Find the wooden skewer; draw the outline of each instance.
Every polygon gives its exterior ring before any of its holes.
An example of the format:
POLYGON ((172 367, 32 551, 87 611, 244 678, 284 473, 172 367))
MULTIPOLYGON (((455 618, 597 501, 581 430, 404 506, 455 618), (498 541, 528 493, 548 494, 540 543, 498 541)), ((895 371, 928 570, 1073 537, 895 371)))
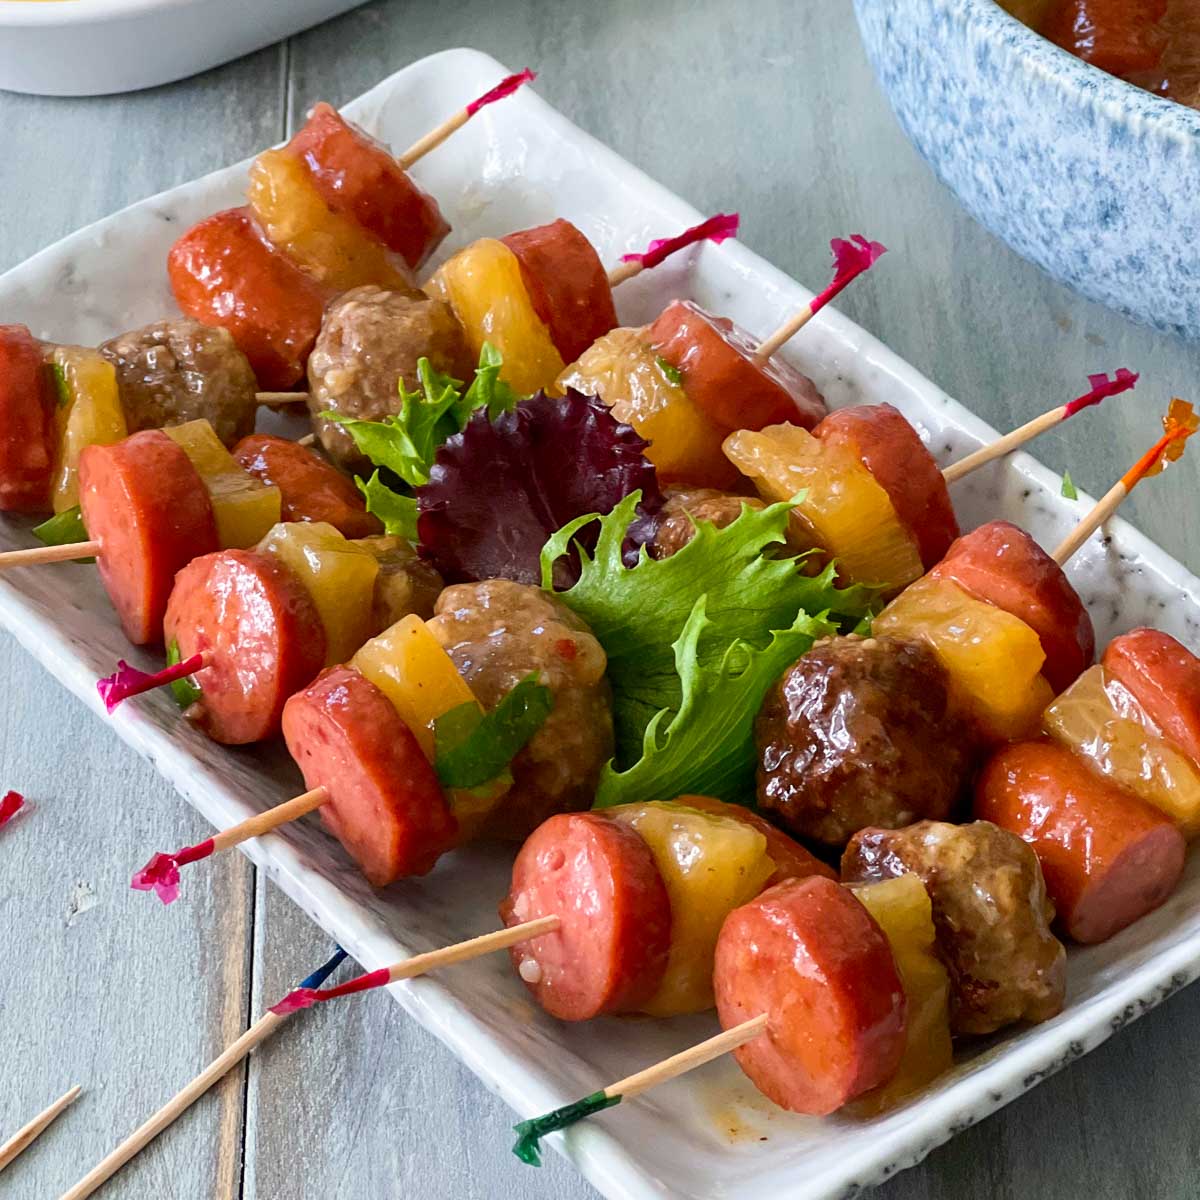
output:
POLYGON ((1038 416, 944 469, 942 473, 946 483, 950 484, 991 462, 1003 457, 1057 425, 1066 418, 1068 405, 1061 405, 1038 416))
POLYGON ((2 1171, 31 1145, 65 1109, 71 1105, 81 1093, 81 1087, 77 1084, 30 1121, 0 1147, 0 1171, 2 1171))
POLYGON ((1052 556, 1060 566, 1064 566, 1100 526, 1106 522, 1119 506, 1130 490, 1123 480, 1117 482, 1079 523, 1053 552, 1052 556))
POLYGON ((316 439, 316 434, 311 433, 297 439, 297 444, 304 446, 308 446, 314 444, 316 439))
POLYGON ((93 540, 79 542, 37 547, 0 553, 0 569, 53 563, 98 556, 100 549, 100 542, 93 540))
POLYGON ((280 407, 307 402, 309 398, 309 392, 277 391, 261 391, 256 393, 256 398, 259 404, 274 407, 280 407))
POLYGON ((610 288, 614 288, 641 273, 645 268, 644 264, 638 261, 629 261, 620 263, 609 271, 607 277, 610 288))
POLYGON ((754 356, 758 362, 764 363, 771 357, 812 319, 817 310, 811 303, 790 317, 759 345, 754 356))
POLYGON ((233 847, 243 842, 263 835, 314 810, 328 801, 330 794, 327 788, 322 785, 310 790, 213 836, 211 852, 216 853, 233 847))

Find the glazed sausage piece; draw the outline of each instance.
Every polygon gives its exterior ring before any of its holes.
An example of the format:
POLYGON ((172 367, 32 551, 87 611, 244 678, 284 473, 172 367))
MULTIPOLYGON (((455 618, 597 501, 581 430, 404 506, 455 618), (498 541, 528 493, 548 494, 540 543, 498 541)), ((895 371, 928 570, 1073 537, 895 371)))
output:
POLYGON ((787 1110, 812 1115, 827 1115, 861 1094, 887 1082, 898 1069, 905 1047, 906 998, 886 936, 861 903, 847 889, 821 876, 781 883, 728 915, 717 943, 714 977, 718 1012, 722 1026, 729 1029, 764 1012, 769 1017, 763 1034, 733 1051, 744 1072, 766 1096, 787 1110))
POLYGON ((181 662, 200 652, 207 656, 207 665, 193 677, 201 697, 187 710, 186 716, 216 742, 235 746, 260 741, 278 734, 284 705, 288 698, 312 681, 325 663, 326 636, 315 604, 299 579, 273 555, 241 550, 227 550, 196 558, 179 572, 165 615, 166 644, 177 645, 181 662))
POLYGON ((758 343, 727 318, 713 316, 689 301, 674 300, 648 329, 652 350, 680 373, 685 394, 711 419, 726 430, 749 429, 758 430, 772 424, 788 422, 812 429, 827 413, 825 402, 811 380, 776 356, 761 364, 753 356, 758 343))
POLYGON ((56 450, 55 399, 51 392, 41 345, 24 325, 0 325, 0 511, 30 512, 47 511, 50 507, 51 478, 56 450))
POLYGON ((901 523, 916 542, 926 571, 941 560, 960 531, 943 475, 913 425, 891 404, 859 405, 830 412, 812 431, 821 440, 850 448, 887 493, 901 523))
POLYGON ((80 502, 83 521, 90 537, 101 544, 96 566, 128 639, 138 646, 162 641, 163 622, 176 573, 195 557, 218 548, 216 524, 208 489, 182 448, 159 430, 146 430, 111 445, 90 445, 83 450, 79 461, 80 502))
POLYGON ((439 573, 421 559, 412 544, 402 538, 390 536, 376 536, 358 540, 358 544, 374 556, 379 563, 372 608, 372 636, 383 631, 407 616, 415 615, 426 621, 433 616, 436 602, 445 585, 439 573))
POLYGON ((654 994, 664 974, 670 944, 671 910, 665 886, 648 847, 634 830, 595 812, 552 816, 526 840, 515 861, 510 892, 500 907, 500 916, 507 926, 551 915, 561 918, 560 929, 514 947, 510 952, 515 969, 542 1008, 557 1018, 574 1021, 636 1009, 654 994))
POLYGON ((244 469, 265 484, 279 488, 281 499, 281 520, 285 522, 321 522, 330 524, 348 539, 357 539, 382 534, 383 528, 378 519, 367 512, 363 496, 352 480, 315 453, 293 441, 268 434, 256 433, 242 439, 233 449, 233 456, 244 469))
POLYGON ((1074 753, 1048 740, 1013 744, 1000 750, 990 761, 976 783, 976 815, 1020 837, 1035 850, 1062 927, 1071 938, 1084 944, 1103 941, 1164 902, 1176 886, 1184 866, 1185 839, 1175 825, 1156 809, 1095 773, 1074 753))
POLYGON ((677 487, 666 489, 666 499, 656 519, 656 527, 650 550, 652 557, 659 559, 671 557, 692 540, 698 522, 708 522, 718 529, 724 528, 731 524, 740 516, 744 505, 757 510, 763 507, 761 500, 708 488, 689 488, 677 487))
POLYGON ((331 210, 353 218, 363 229, 404 258, 410 269, 417 270, 450 230, 435 200, 418 186, 388 150, 355 125, 347 121, 329 104, 322 102, 313 107, 306 122, 285 147, 285 151, 303 163, 319 194, 331 210))
POLYGON ((1111 640, 1102 658, 1102 665, 1133 697, 1152 725, 1196 764, 1200 766, 1200 659, 1174 638, 1163 632, 1147 628, 1139 628, 1111 640))
POLYGON ((435 617, 427 624, 485 709, 490 711, 515 685, 535 671, 554 696, 554 707, 542 726, 511 764, 514 785, 483 828, 484 835, 521 840, 550 815, 587 808, 592 802, 600 771, 614 750, 610 688, 605 677, 606 660, 603 649, 579 617, 551 595, 538 588, 501 579, 448 587, 438 599, 435 617))
POLYGON ((288 749, 302 771, 307 789, 326 786, 331 798, 318 809, 323 825, 340 841, 374 887, 383 887, 403 877, 426 874, 455 841, 457 827, 437 778, 420 745, 387 697, 358 671, 345 665, 326 669, 308 688, 290 698, 284 708, 282 726, 288 749))
POLYGON ((1037 633, 1046 657, 1042 672, 1056 693, 1068 687, 1095 658, 1095 637, 1091 620, 1079 596, 1060 567, 1026 532, 1006 521, 991 521, 956 540, 940 563, 929 572, 931 578, 951 581, 977 599, 988 602, 1025 622, 1037 633))
POLYGON ((865 829, 853 837, 842 858, 842 877, 848 882, 873 882, 911 872, 921 877, 931 898, 939 955, 952 978, 951 1025, 955 1034, 987 1034, 1021 1019, 1036 1022, 1048 1019, 1062 1010, 1065 993, 1065 950, 1048 928, 1054 912, 1036 856, 1019 837, 984 820, 961 826, 925 820, 901 830, 865 829))
POLYGON ((411 295, 370 285, 347 291, 330 305, 308 363, 309 407, 320 442, 336 464, 348 470, 366 469, 370 465, 341 425, 319 418, 322 412, 333 411, 348 417, 377 421, 400 411, 399 381, 410 391, 418 388, 417 361, 424 355, 436 370, 462 380, 470 379, 474 366, 459 324, 445 303, 419 294, 411 295))
POLYGON ((200 418, 208 421, 225 447, 230 447, 253 430, 257 413, 257 384, 253 369, 227 329, 182 318, 162 321, 111 338, 99 347, 100 352, 114 367, 126 423, 129 432, 180 425, 200 418))
POLYGON ((281 391, 291 387, 303 377, 305 363, 320 330, 326 292, 282 254, 267 243, 247 209, 224 210, 201 221, 175 242, 168 256, 168 272, 175 299, 184 314, 206 325, 225 327, 251 364, 261 388, 281 391))
POLYGON ((963 730, 950 714, 947 675, 932 650, 922 644, 889 637, 870 638, 842 637, 819 641, 791 667, 769 691, 756 721, 758 803, 791 833, 839 848, 857 831, 869 826, 901 827, 923 817, 946 818, 963 790, 969 763, 963 730))
POLYGON ((510 234, 500 239, 515 255, 534 311, 549 331, 550 336, 564 363, 572 363, 594 342, 616 327, 617 319, 606 271, 590 241, 570 222, 559 218, 550 224, 510 234))

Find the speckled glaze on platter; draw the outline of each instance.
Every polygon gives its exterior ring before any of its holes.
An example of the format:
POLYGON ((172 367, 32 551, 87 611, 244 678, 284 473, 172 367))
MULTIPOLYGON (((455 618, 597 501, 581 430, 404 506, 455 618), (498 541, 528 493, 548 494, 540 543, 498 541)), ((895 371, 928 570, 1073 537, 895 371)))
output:
POLYGON ((907 135, 940 178, 975 218, 1019 253, 1080 293, 1159 329, 1200 339, 1200 122, 1199 112, 1139 90, 1084 63, 1029 30, 990 0, 854 0, 863 40, 883 89, 907 135))
MULTIPOLYGON (((1088 1050, 1200 973, 1200 870, 1195 862, 1170 904, 1103 946, 1071 952, 1069 1006, 1055 1021, 981 1044, 928 1093, 883 1118, 812 1120, 772 1109, 726 1060, 552 1139, 605 1195, 623 1200, 847 1196, 921 1159, 928 1151, 1088 1050)), ((566 121, 534 94, 526 92, 480 117, 417 170, 456 226, 443 255, 470 240, 566 215, 596 243, 604 261, 697 219, 699 214, 566 121)), ((301 779, 281 748, 229 752, 188 729, 165 695, 144 696, 105 718, 93 684, 121 655, 151 665, 128 649, 89 566, 64 565, 6 573, 0 580, 0 620, 60 680, 161 771, 197 809, 196 839, 295 794, 301 779)), ((392 988, 396 998, 524 1116, 562 1104, 714 1032, 711 1015, 671 1022, 609 1019, 580 1026, 559 1025, 531 1006, 504 958, 494 957, 392 988)), ((0 312, 48 337, 90 343, 173 310, 160 263, 180 229, 211 211, 237 202, 244 183, 244 164, 143 202, 65 240, 0 278, 0 312)), ((309 817, 243 849, 367 969, 496 927, 495 907, 505 888, 511 856, 500 848, 476 848, 443 861, 431 876, 375 893, 309 817)), ((993 432, 853 323, 826 309, 787 355, 814 377, 835 406, 886 399, 906 411, 939 458, 948 462, 993 432)), ((1070 574, 1093 610, 1101 639, 1146 620, 1200 646, 1200 582, 1125 523, 1116 520, 1073 561, 1070 574)), ((619 313, 625 323, 646 322, 671 297, 687 295, 763 334, 811 294, 733 241, 642 276, 619 291, 619 313)), ((347 107, 351 116, 392 144, 403 145, 505 73, 492 58, 458 49, 416 63, 347 107)), ((963 480, 954 493, 964 526, 1004 515, 1052 544, 1069 528, 1082 506, 1061 499, 1058 479, 1024 454, 963 480)), ((132 871, 153 847, 79 845, 79 855, 126 854, 132 871)), ((0 549, 29 545, 28 520, 0 522, 0 549)), ((384 1066, 403 1075, 403 1061, 384 1066)))

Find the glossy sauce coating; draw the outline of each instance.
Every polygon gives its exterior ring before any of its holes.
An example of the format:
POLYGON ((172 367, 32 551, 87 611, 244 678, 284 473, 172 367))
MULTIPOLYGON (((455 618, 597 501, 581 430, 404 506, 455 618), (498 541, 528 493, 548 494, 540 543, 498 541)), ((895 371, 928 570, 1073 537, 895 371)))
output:
POLYGON ((88 535, 101 543, 96 565, 127 637, 135 644, 155 644, 162 640, 163 622, 176 573, 195 557, 218 549, 216 523, 207 487, 182 449, 161 431, 147 429, 110 446, 86 446, 79 459, 80 507, 88 535))
POLYGON ((719 426, 727 430, 748 429, 757 430, 776 423, 789 422, 811 429, 828 411, 813 382, 776 355, 762 365, 753 358, 758 342, 728 319, 711 315, 690 301, 674 300, 647 330, 653 350, 680 373, 686 396, 719 426))
POLYGON ((313 107, 306 122, 286 146, 284 151, 303 162, 312 182, 331 210, 352 217, 369 233, 393 251, 401 255, 411 269, 418 269, 450 230, 435 200, 418 186, 387 149, 338 114, 329 104, 322 102, 313 107))
POLYGON ((195 225, 174 244, 168 256, 168 274, 179 309, 202 324, 226 327, 252 366, 261 389, 285 390, 301 379, 307 359, 321 326, 326 293, 316 282, 265 241, 247 209, 239 208, 216 213, 195 225))
POLYGON ((457 826, 435 774, 415 738, 383 693, 355 669, 341 665, 328 668, 308 688, 290 698, 284 708, 282 730, 289 750, 303 774, 307 789, 326 786, 332 797, 318 809, 322 824, 340 841, 374 887, 383 887, 404 877, 426 874, 455 841, 457 826))
POLYGON ((269 434, 256 433, 242 439, 233 449, 234 458, 245 470, 265 484, 279 488, 281 499, 281 519, 286 522, 324 522, 333 526, 347 538, 356 539, 382 534, 383 528, 378 519, 367 512, 362 494, 352 480, 316 454, 295 442, 269 434))
POLYGON ((1153 726, 1195 763, 1200 766, 1200 660, 1176 639, 1163 632, 1142 627, 1113 639, 1105 650, 1101 663, 1132 695, 1153 726))
POLYGON ((767 694, 755 725, 758 804, 794 834, 840 848, 858 830, 869 826, 900 827, 924 817, 946 818, 963 790, 969 765, 963 729, 950 714, 947 675, 934 653, 923 644, 890 637, 869 638, 842 637, 820 641, 789 668, 767 694))
POLYGON ((1025 532, 1007 521, 992 521, 962 536, 951 546, 944 559, 928 573, 931 578, 949 580, 980 601, 986 601, 1022 620, 1037 633, 1046 657, 1041 671, 1056 693, 1067 687, 1095 658, 1095 637, 1092 622, 1081 600, 1059 565, 1025 532))
POLYGON ((861 1094, 888 1081, 899 1067, 905 1048, 906 998, 887 938, 865 908, 848 890, 822 876, 781 883, 730 914, 722 929, 716 952, 714 980, 720 1022, 726 1030, 765 1012, 769 1020, 763 1034, 733 1051, 742 1070, 767 1097, 788 1110, 817 1116, 829 1114, 861 1094))
POLYGON ((1185 841, 1178 829, 1161 812, 1089 769, 1081 757, 1054 742, 1044 740, 1013 744, 1000 750, 987 764, 976 785, 975 815, 1019 836, 1035 850, 1062 926, 1072 939, 1086 944, 1103 941, 1161 904, 1176 887, 1184 865, 1185 841))
POLYGON ((595 341, 617 326, 617 320, 611 290, 604 267, 590 241, 570 222, 559 219, 549 224, 510 234, 500 239, 516 255, 522 278, 535 312, 548 328, 551 338, 565 363, 572 363, 595 341))
POLYGON ((886 404, 860 405, 833 411, 821 420, 812 433, 821 440, 845 446, 852 450, 885 490, 902 524, 917 544, 925 570, 938 563, 960 532, 943 475, 914 427, 895 407, 886 404))
POLYGON ((951 1025, 956 1035, 988 1034, 1018 1020, 1043 1021, 1061 1012, 1066 994, 1065 949, 1048 928, 1054 912, 1039 865, 1032 849, 1017 836, 984 820, 961 826, 927 820, 900 830, 865 829, 853 837, 842 858, 842 878, 849 882, 873 882, 911 872, 921 877, 931 898, 939 955, 951 977, 951 1025))
POLYGON ((670 557, 693 539, 698 522, 706 522, 718 529, 725 528, 737 519, 745 507, 761 510, 764 502, 755 497, 743 496, 708 488, 666 488, 666 499, 656 518, 656 528, 650 551, 652 558, 661 559, 670 557))
POLYGON ((202 694, 188 710, 187 717, 218 743, 237 745, 260 741, 278 734, 284 704, 291 695, 310 683, 324 665, 326 638, 316 606, 298 579, 273 556, 245 550, 227 550, 193 559, 178 575, 165 616, 166 641, 177 645, 181 661, 203 652, 209 664, 193 677, 202 694))
POLYGON ((0 325, 0 511, 33 512, 47 511, 50 507, 51 476, 56 446, 54 418, 55 402, 46 369, 41 345, 24 325, 0 325))
POLYGON ((559 930, 514 947, 510 953, 515 970, 538 1002, 550 1014, 564 1020, 585 1020, 606 1013, 634 1011, 656 991, 662 978, 670 945, 671 911, 666 889, 648 847, 633 829, 598 813, 559 814, 544 822, 524 843, 515 861, 509 894, 499 908, 506 926, 553 914, 563 921, 559 930))

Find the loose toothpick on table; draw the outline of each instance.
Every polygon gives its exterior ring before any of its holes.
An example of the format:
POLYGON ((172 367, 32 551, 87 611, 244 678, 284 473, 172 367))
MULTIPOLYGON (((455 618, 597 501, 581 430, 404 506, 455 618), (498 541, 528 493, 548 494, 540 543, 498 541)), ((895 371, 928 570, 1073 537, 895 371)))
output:
POLYGON ((0 1146, 0 1171, 2 1171, 28 1148, 66 1108, 70 1106, 81 1093, 81 1087, 77 1084, 35 1117, 10 1138, 0 1146))
MULTIPOLYGON (((268 1011, 199 1075, 153 1115, 59 1199, 62 1200, 84 1200, 136 1155, 280 1026, 287 1019, 287 1015, 268 1011)), ((346 952, 339 947, 331 959, 302 981, 300 987, 318 987, 333 973, 346 957, 346 952)))
POLYGON ((1158 474, 1183 454, 1187 440, 1200 426, 1200 418, 1195 413, 1192 405, 1177 398, 1171 401, 1168 413, 1163 419, 1164 435, 1109 490, 1054 551, 1052 557, 1063 566, 1100 526, 1104 524, 1138 483, 1144 479, 1158 474))

